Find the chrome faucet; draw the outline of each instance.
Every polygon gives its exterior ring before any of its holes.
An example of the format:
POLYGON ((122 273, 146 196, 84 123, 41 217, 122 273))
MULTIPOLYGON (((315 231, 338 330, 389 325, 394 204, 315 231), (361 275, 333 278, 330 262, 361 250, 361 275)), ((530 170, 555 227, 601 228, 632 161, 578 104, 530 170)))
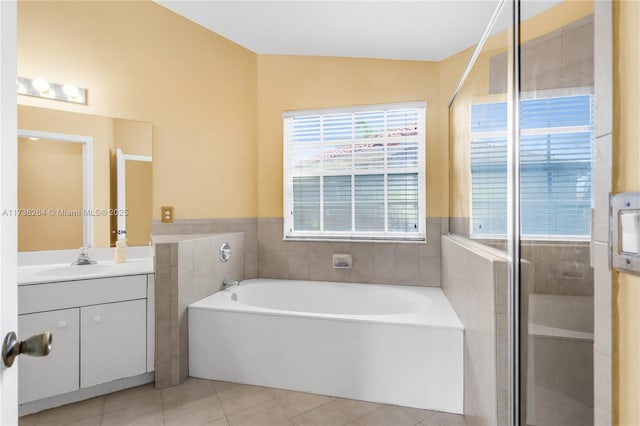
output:
POLYGON ((78 259, 74 262, 73 261, 72 265, 87 265, 94 264, 97 262, 95 261, 90 259, 89 256, 89 247, 84 247, 84 246, 79 249, 79 255, 78 259))
POLYGON ((227 289, 234 286, 238 286, 240 285, 240 281, 236 280, 233 280, 225 278, 223 280, 223 289, 227 289))

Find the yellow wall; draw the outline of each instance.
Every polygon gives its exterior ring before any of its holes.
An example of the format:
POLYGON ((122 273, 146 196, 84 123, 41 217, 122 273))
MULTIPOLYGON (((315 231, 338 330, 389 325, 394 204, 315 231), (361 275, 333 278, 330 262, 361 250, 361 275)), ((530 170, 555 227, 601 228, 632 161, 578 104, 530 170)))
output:
POLYGON ((82 211, 83 207, 82 168, 82 144, 44 140, 31 140, 27 138, 18 138, 18 208, 24 211, 34 210, 47 212, 47 215, 18 215, 18 251, 77 249, 83 245, 82 211), (70 215, 60 214, 60 210, 69 211, 70 215), (49 214, 51 208, 53 213, 49 214))
POLYGON ((282 217, 283 210, 282 155, 282 112, 292 110, 422 100, 427 100, 426 144, 427 180, 427 215, 431 217, 447 217, 448 195, 445 184, 448 175, 447 138, 447 110, 441 94, 438 63, 405 61, 264 55, 258 55, 258 134, 258 211, 260 217, 282 217))
POLYGON ((126 205, 128 212, 126 216, 126 237, 128 246, 134 246, 149 245, 151 232, 151 209, 152 203, 150 189, 152 185, 152 164, 148 162, 134 161, 127 160, 125 165, 126 175, 126 205))
MULTIPOLYGON (((94 159, 93 163, 94 173, 94 183, 93 187, 94 197, 93 209, 110 209, 110 188, 109 153, 113 138, 113 119, 85 114, 78 114, 61 111, 25 106, 18 106, 18 125, 19 129, 45 131, 93 137, 93 145, 94 159)), ((110 231, 109 217, 104 216, 96 216, 93 221, 94 231, 93 236, 93 247, 109 247, 110 231)), ((60 239, 51 234, 40 234, 41 241, 37 244, 40 250, 50 246, 50 249, 59 248, 60 239)), ((58 166, 53 160, 48 163, 49 174, 56 174, 58 166)), ((49 222, 55 219, 42 217, 37 220, 40 225, 47 224, 51 227, 56 226, 49 222)), ((57 205, 51 203, 55 200, 48 198, 44 207, 58 209, 57 205)), ((35 250, 33 245, 22 245, 19 250, 35 250)), ((20 222, 18 231, 20 240, 24 230, 20 222)), ((21 191, 29 190, 28 186, 20 185, 21 191)), ((65 189, 59 188, 60 194, 65 189)), ((75 247, 64 247, 76 249, 81 246, 75 247)))
POLYGON ((26 77, 42 76, 54 82, 71 82, 88 89, 89 106, 83 106, 19 96, 18 103, 149 122, 153 124, 153 217, 159 218, 159 206, 172 205, 178 218, 221 217, 255 217, 257 213, 256 178, 256 55, 249 51, 149 1, 123 2, 52 2, 20 1, 18 5, 18 75, 26 77))
POLYGON ((152 130, 152 125, 149 123, 130 120, 114 119, 113 130, 113 134, 114 148, 122 150, 126 154, 133 155, 152 156, 153 152, 152 143, 153 139, 152 130))
POLYGON ((72 82, 89 89, 89 106, 83 106, 19 96, 19 103, 150 122, 153 126, 153 211, 156 219, 161 205, 174 205, 176 218, 282 216, 282 123, 280 113, 285 110, 427 99, 427 214, 432 217, 448 216, 448 152, 447 103, 461 71, 446 73, 448 84, 440 85, 441 72, 437 63, 256 55, 150 2, 20 2, 18 10, 18 74, 27 77, 42 76, 57 82, 72 82))
MULTIPOLYGON (((640 192, 640 47, 640 3, 636 1, 613 1, 613 68, 614 72, 613 185, 613 192, 640 192)), ((613 395, 614 425, 640 425, 640 277, 622 273, 613 273, 613 395)))

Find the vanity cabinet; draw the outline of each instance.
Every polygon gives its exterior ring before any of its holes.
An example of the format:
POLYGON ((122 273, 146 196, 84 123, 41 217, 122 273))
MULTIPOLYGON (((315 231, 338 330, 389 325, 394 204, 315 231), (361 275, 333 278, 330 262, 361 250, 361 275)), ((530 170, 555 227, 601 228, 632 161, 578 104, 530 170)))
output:
POLYGON ((80 309, 81 325, 80 352, 82 356, 80 364, 80 386, 84 388, 126 377, 142 374, 146 372, 146 299, 137 300, 83 307, 80 309))
POLYGON ((29 336, 46 330, 52 332, 54 348, 46 358, 22 356, 18 358, 19 372, 19 398, 21 403, 33 401, 72 391, 79 390, 79 336, 80 324, 78 308, 19 315, 18 336, 29 336))
POLYGON ((136 275, 23 285, 18 287, 19 299, 19 335, 23 338, 45 331, 52 331, 52 348, 48 357, 19 357, 19 403, 22 404, 89 388, 117 380, 141 375, 153 370, 153 358, 149 359, 147 352, 154 338, 152 324, 147 323, 153 319, 153 274, 136 275))

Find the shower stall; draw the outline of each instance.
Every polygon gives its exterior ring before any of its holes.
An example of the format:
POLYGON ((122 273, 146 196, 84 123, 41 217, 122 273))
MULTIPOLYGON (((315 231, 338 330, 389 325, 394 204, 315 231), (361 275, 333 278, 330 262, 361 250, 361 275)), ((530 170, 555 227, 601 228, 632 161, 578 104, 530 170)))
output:
POLYGON ((594 271, 607 269, 607 251, 598 249, 598 241, 606 242, 607 195, 611 189, 610 139, 604 138, 599 123, 611 116, 610 2, 538 2, 500 1, 478 45, 469 54, 469 63, 450 103, 449 162, 449 235, 443 238, 443 289, 465 325, 465 413, 470 424, 581 425, 610 423, 610 409, 594 410, 594 389, 610 386, 610 366, 601 363, 594 370, 594 349, 610 343, 610 337, 595 330, 606 328, 611 315, 594 315, 594 305, 607 300, 606 283, 594 283, 594 271))

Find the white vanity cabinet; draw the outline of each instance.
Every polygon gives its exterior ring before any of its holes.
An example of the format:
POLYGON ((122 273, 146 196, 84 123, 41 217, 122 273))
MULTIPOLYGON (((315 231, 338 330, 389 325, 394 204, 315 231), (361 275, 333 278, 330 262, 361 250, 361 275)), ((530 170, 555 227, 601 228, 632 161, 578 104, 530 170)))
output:
POLYGON ((126 377, 142 374, 146 372, 146 299, 136 300, 82 307, 80 311, 81 325, 80 352, 82 356, 80 364, 80 386, 84 388, 126 377))
POLYGON ((78 308, 20 315, 19 320, 18 336, 29 336, 46 331, 51 331, 54 337, 53 341, 55 349, 46 357, 33 357, 23 356, 19 357, 19 401, 23 403, 73 391, 78 390, 79 386, 79 335, 80 325, 78 308))
POLYGON ((145 374, 153 370, 153 358, 148 357, 148 348, 153 346, 153 314, 153 274, 134 275, 19 285, 19 336, 26 338, 34 334, 49 330, 53 335, 51 352, 46 358, 19 357, 19 402, 22 404, 75 391, 82 392, 85 388, 91 393, 104 384, 145 374))

